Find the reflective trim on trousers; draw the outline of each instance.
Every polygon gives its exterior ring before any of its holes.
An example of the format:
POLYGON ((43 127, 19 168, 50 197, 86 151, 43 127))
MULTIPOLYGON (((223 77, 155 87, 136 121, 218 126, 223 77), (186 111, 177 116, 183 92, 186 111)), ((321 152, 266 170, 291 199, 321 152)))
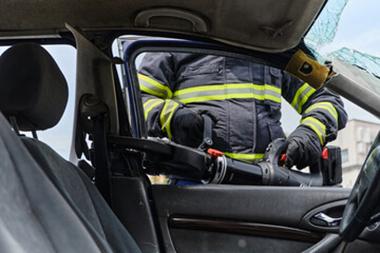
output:
POLYGON ((166 100, 160 115, 160 119, 161 129, 165 132, 166 132, 168 138, 172 140, 172 136, 170 123, 173 116, 175 112, 179 105, 180 104, 175 101, 170 99, 168 99, 166 100))
POLYGON ((145 120, 147 119, 150 112, 155 108, 165 102, 161 99, 150 99, 146 101, 143 106, 144 110, 144 116, 145 120))

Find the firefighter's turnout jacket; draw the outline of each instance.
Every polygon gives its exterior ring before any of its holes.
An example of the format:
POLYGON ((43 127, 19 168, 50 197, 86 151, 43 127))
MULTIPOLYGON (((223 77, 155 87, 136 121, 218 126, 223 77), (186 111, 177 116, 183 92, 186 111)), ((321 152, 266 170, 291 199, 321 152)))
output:
POLYGON ((248 161, 252 161, 262 158, 266 148, 270 142, 279 137, 285 137, 280 121, 281 115, 281 102, 283 97, 302 117, 300 124, 307 126, 315 132, 322 145, 336 138, 337 131, 345 126, 347 118, 342 101, 338 96, 324 88, 317 90, 299 79, 278 69, 260 64, 233 58, 198 54, 178 53, 147 53, 138 68, 139 72, 138 77, 143 99, 144 112, 149 135, 154 136, 172 138, 172 127, 171 120, 176 111, 182 107, 187 107, 197 111, 209 113, 215 121, 213 132, 214 147, 222 151, 231 158, 248 161))

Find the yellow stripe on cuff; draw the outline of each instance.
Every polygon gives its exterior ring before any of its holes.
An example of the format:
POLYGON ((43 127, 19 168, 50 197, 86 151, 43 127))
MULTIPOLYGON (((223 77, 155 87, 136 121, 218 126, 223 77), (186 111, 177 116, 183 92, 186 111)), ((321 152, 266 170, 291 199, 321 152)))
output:
POLYGON ((326 127, 322 122, 317 119, 313 117, 307 117, 301 120, 301 124, 307 126, 313 130, 317 135, 319 139, 321 144, 323 145, 325 140, 326 132, 326 127))

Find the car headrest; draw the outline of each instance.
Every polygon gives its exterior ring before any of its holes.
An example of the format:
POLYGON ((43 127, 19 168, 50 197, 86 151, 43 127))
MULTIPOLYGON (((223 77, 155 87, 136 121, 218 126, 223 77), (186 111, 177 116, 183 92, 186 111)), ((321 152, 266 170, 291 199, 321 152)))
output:
POLYGON ((54 59, 44 48, 37 44, 31 43, 24 43, 15 45, 5 51, 0 57, 0 110, 8 119, 15 118, 19 130, 26 131, 44 130, 55 126, 59 121, 66 107, 68 96, 68 87, 64 76, 54 59))

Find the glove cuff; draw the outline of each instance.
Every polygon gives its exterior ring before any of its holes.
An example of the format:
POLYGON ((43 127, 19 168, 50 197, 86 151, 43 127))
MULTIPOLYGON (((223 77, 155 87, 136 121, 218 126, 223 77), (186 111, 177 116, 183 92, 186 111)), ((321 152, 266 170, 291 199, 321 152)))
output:
POLYGON ((307 117, 301 120, 301 125, 298 127, 304 127, 310 131, 315 135, 317 136, 322 147, 325 144, 326 140, 326 125, 324 124, 318 119, 310 116, 311 117, 307 117))
MULTIPOLYGON (((310 139, 312 139, 314 144, 319 146, 322 147, 325 145, 320 142, 320 139, 318 135, 314 130, 307 126, 300 124, 293 133, 299 133, 295 135, 302 137, 302 136, 306 137, 310 139)), ((293 135, 292 133, 291 135, 293 135)))

